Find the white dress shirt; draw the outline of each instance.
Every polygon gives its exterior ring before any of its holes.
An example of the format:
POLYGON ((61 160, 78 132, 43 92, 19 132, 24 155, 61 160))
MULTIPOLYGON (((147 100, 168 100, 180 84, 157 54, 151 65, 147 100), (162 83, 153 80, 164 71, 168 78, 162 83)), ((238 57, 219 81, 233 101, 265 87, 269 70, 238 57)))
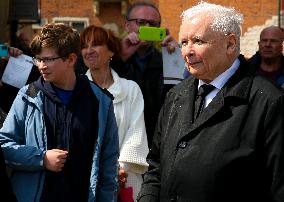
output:
MULTIPOLYGON (((206 108, 216 95, 221 89, 229 79, 236 71, 238 68, 240 64, 240 62, 238 58, 233 62, 233 63, 230 68, 229 68, 217 77, 211 82, 209 83, 215 87, 216 88, 205 97, 204 108, 206 108)), ((199 79, 198 90, 201 85, 206 84, 204 81, 200 80, 199 79)))

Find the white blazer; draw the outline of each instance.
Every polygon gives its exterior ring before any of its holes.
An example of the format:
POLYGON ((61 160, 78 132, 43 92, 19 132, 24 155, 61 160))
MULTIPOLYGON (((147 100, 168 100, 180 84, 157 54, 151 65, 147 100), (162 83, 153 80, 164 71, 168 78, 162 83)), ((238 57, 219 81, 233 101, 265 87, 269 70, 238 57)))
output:
MULTIPOLYGON (((124 79, 119 77, 115 71, 111 69, 112 77, 113 75, 114 83, 107 89, 114 97, 113 104, 118 128, 119 132, 119 143, 120 155, 119 160, 120 166, 126 170, 128 174, 127 182, 126 186, 133 186, 133 198, 136 199, 141 187, 143 180, 141 174, 145 173, 148 169, 148 165, 146 161, 146 157, 149 151, 145 126, 144 117, 144 101, 142 93, 138 84, 133 81, 124 79)), ((90 80, 93 80, 89 69, 86 74, 90 80)))

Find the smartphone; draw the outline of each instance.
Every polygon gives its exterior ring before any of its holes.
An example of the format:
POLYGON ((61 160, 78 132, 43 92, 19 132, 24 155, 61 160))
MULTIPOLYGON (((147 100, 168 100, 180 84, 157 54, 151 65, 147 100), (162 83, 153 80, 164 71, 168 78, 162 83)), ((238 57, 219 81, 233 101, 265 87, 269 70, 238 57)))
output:
POLYGON ((147 41, 162 41, 166 36, 166 30, 165 28, 157 27, 140 26, 139 28, 139 32, 138 36, 140 40, 147 41))
POLYGON ((7 57, 8 55, 8 46, 3 44, 0 44, 0 57, 7 57))

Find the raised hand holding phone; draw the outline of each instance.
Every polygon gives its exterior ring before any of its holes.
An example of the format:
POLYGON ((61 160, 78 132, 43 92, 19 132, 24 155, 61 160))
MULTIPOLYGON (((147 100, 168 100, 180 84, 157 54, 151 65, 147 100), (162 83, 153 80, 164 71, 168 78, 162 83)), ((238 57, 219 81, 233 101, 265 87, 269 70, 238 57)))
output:
POLYGON ((144 26, 140 26, 139 28, 139 32, 138 36, 140 40, 147 41, 163 41, 163 40, 166 36, 166 28, 158 27, 152 27, 144 26))

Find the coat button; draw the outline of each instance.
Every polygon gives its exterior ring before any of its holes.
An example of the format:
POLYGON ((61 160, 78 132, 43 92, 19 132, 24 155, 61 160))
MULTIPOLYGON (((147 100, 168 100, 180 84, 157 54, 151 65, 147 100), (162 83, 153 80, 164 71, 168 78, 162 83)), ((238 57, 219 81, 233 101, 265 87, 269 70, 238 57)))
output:
POLYGON ((182 141, 178 144, 178 148, 179 148, 183 149, 187 147, 188 143, 189 142, 182 141))
POLYGON ((172 196, 170 200, 172 202, 176 202, 178 197, 176 196, 172 196))

